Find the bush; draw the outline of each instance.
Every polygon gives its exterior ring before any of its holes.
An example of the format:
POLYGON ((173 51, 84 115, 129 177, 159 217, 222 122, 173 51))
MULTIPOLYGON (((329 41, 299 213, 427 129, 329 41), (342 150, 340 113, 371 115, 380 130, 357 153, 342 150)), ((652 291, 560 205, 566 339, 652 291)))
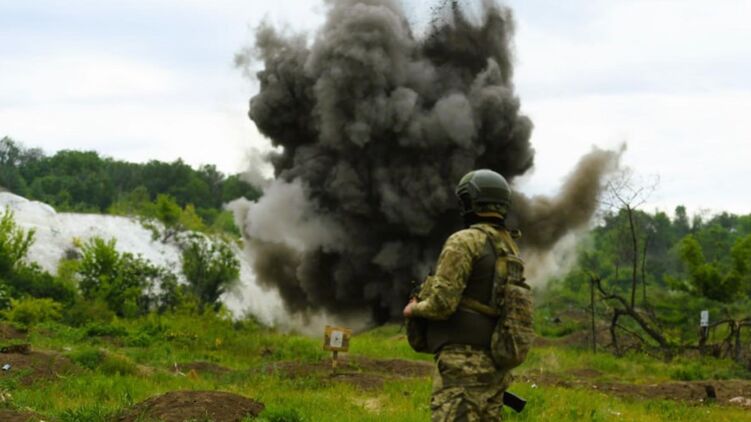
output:
POLYGON ((130 360, 126 357, 109 353, 103 350, 88 347, 69 354, 70 359, 82 366, 93 371, 97 371, 110 375, 129 375, 137 372, 137 366, 130 360))
POLYGON ((84 367, 91 370, 95 370, 101 363, 104 359, 104 352, 98 349, 92 348, 84 348, 69 354, 69 357, 71 360, 84 367))
POLYGON ((56 321, 62 319, 62 305, 49 298, 27 298, 19 300, 11 300, 11 308, 2 312, 3 316, 10 321, 24 327, 30 327, 44 321, 56 321))
POLYGON ((6 210, 0 217, 0 277, 6 276, 15 271, 23 264, 22 260, 26 257, 28 250, 33 242, 34 230, 25 231, 18 226, 15 222, 13 214, 10 210, 6 210))
POLYGON ((65 309, 63 320, 65 323, 75 327, 82 326, 92 321, 98 321, 99 323, 106 324, 112 321, 115 317, 115 313, 105 303, 100 300, 89 300, 79 299, 71 306, 65 309))
POLYGON ((40 268, 36 263, 20 265, 17 270, 6 278, 8 287, 14 297, 30 296, 38 298, 49 298, 66 305, 72 304, 75 300, 77 295, 77 291, 75 285, 55 277, 40 268))
POLYGON ((193 236, 182 254, 182 268, 189 285, 189 289, 198 300, 201 311, 207 306, 211 306, 216 311, 220 306, 219 298, 223 293, 239 280, 240 264, 229 245, 221 241, 214 242, 202 236, 193 236))
POLYGON ((120 317, 133 317, 146 314, 153 310, 163 311, 174 308, 179 301, 179 292, 176 276, 167 270, 153 265, 141 257, 126 253, 120 254, 116 249, 116 240, 105 241, 100 238, 93 238, 83 246, 83 255, 78 270, 80 281, 79 285, 84 297, 89 300, 100 300, 120 317), (155 293, 158 287, 159 293, 155 293))
POLYGON ((85 332, 88 337, 122 337, 128 335, 128 332, 126 328, 108 323, 96 322, 87 325, 85 332))

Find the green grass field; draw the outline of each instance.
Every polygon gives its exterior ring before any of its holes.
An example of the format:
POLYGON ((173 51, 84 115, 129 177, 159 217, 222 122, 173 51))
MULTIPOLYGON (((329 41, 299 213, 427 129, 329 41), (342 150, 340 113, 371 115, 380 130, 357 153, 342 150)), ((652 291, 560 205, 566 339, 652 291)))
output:
MULTIPOLYGON (((73 360, 72 371, 29 380, 30 368, 15 367, 0 378, 3 408, 34 412, 48 420, 73 421, 111 421, 135 404, 155 395, 175 390, 217 390, 235 393, 263 402, 267 407, 257 421, 429 421, 430 374, 426 372, 409 375, 377 370, 378 362, 395 359, 427 362, 418 367, 427 368, 432 356, 412 353, 398 325, 389 325, 356 335, 352 340, 349 363, 339 371, 345 376, 333 376, 326 368, 327 353, 322 350, 322 340, 275 332, 251 322, 236 323, 211 316, 153 316, 149 318, 76 328, 50 323, 30 329, 27 339, 3 340, 4 345, 27 341, 36 350, 49 350, 73 360), (174 364, 186 366, 201 361, 206 368, 176 374, 174 364), (375 362, 374 367, 362 365, 357 362, 375 362)), ((747 371, 731 362, 709 359, 696 360, 679 358, 669 363, 636 354, 618 358, 606 353, 593 354, 573 346, 547 346, 534 350, 526 363, 516 371, 520 380, 511 389, 530 401, 522 414, 507 413, 508 420, 531 421, 751 421, 750 410, 722 403, 708 404, 609 393, 592 387, 612 383, 644 385, 692 380, 721 380, 749 378, 747 371)))

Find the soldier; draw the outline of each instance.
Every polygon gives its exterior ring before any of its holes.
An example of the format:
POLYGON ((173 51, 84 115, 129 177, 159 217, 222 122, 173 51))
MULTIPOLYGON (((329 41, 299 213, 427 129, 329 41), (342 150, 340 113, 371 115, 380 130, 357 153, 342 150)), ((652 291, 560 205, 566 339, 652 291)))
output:
MULTIPOLYGON (((518 248, 504 222, 510 203, 510 187, 500 174, 490 170, 477 170, 469 173, 461 179, 456 190, 466 228, 453 234, 446 242, 439 257, 435 273, 426 279, 417 299, 412 299, 403 310, 406 318, 423 318, 428 320, 426 335, 428 351, 434 354, 436 365, 431 401, 432 421, 498 421, 502 419, 503 394, 511 382, 510 368, 500 364, 491 351, 491 338, 496 342, 495 333, 499 314, 493 305, 495 298, 494 282, 499 276, 503 281, 510 280, 509 265, 497 265, 498 257, 510 257, 520 264, 518 248)), ((530 318, 523 322, 525 333, 531 332, 531 302, 523 302, 520 306, 529 306, 530 318)), ((519 284, 523 284, 521 264, 517 272, 519 284)))

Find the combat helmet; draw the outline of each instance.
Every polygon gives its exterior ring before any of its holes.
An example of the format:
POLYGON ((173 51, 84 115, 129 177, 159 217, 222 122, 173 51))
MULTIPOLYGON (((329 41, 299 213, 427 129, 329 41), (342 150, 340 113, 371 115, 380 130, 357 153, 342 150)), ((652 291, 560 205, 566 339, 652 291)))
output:
POLYGON ((455 192, 459 200, 461 209, 461 215, 465 217, 472 214, 480 215, 485 214, 499 214, 500 218, 505 218, 511 202, 511 190, 509 185, 505 178, 497 172, 487 169, 482 169, 469 172, 461 179, 456 188, 455 192))

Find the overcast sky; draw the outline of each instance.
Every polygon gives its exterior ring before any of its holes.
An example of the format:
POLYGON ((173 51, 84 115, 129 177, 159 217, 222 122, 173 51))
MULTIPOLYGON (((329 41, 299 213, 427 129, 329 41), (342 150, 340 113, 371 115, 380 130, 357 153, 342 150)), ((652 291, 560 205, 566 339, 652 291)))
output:
MULTIPOLYGON (((646 177, 659 176, 661 182, 646 207, 671 211, 678 204, 686 204, 692 214, 704 209, 751 213, 751 47, 751 1, 634 0, 582 1, 517 0, 505 2, 513 8, 517 19, 515 80, 524 112, 534 120, 533 144, 537 152, 535 170, 520 183, 520 189, 531 194, 554 194, 564 176, 593 145, 612 149, 626 141, 625 163, 646 177)), ((320 0, 140 0, 118 1, 88 0, 0 0, 0 134, 51 153, 61 149, 91 149, 114 158, 135 161, 182 159, 192 165, 210 163, 229 173, 244 170, 250 148, 269 148, 246 116, 248 99, 258 88, 232 67, 233 53, 252 42, 252 29, 261 19, 311 32, 322 22, 324 9, 320 0)), ((411 18, 419 27, 429 14, 428 1, 403 0, 411 18)))

